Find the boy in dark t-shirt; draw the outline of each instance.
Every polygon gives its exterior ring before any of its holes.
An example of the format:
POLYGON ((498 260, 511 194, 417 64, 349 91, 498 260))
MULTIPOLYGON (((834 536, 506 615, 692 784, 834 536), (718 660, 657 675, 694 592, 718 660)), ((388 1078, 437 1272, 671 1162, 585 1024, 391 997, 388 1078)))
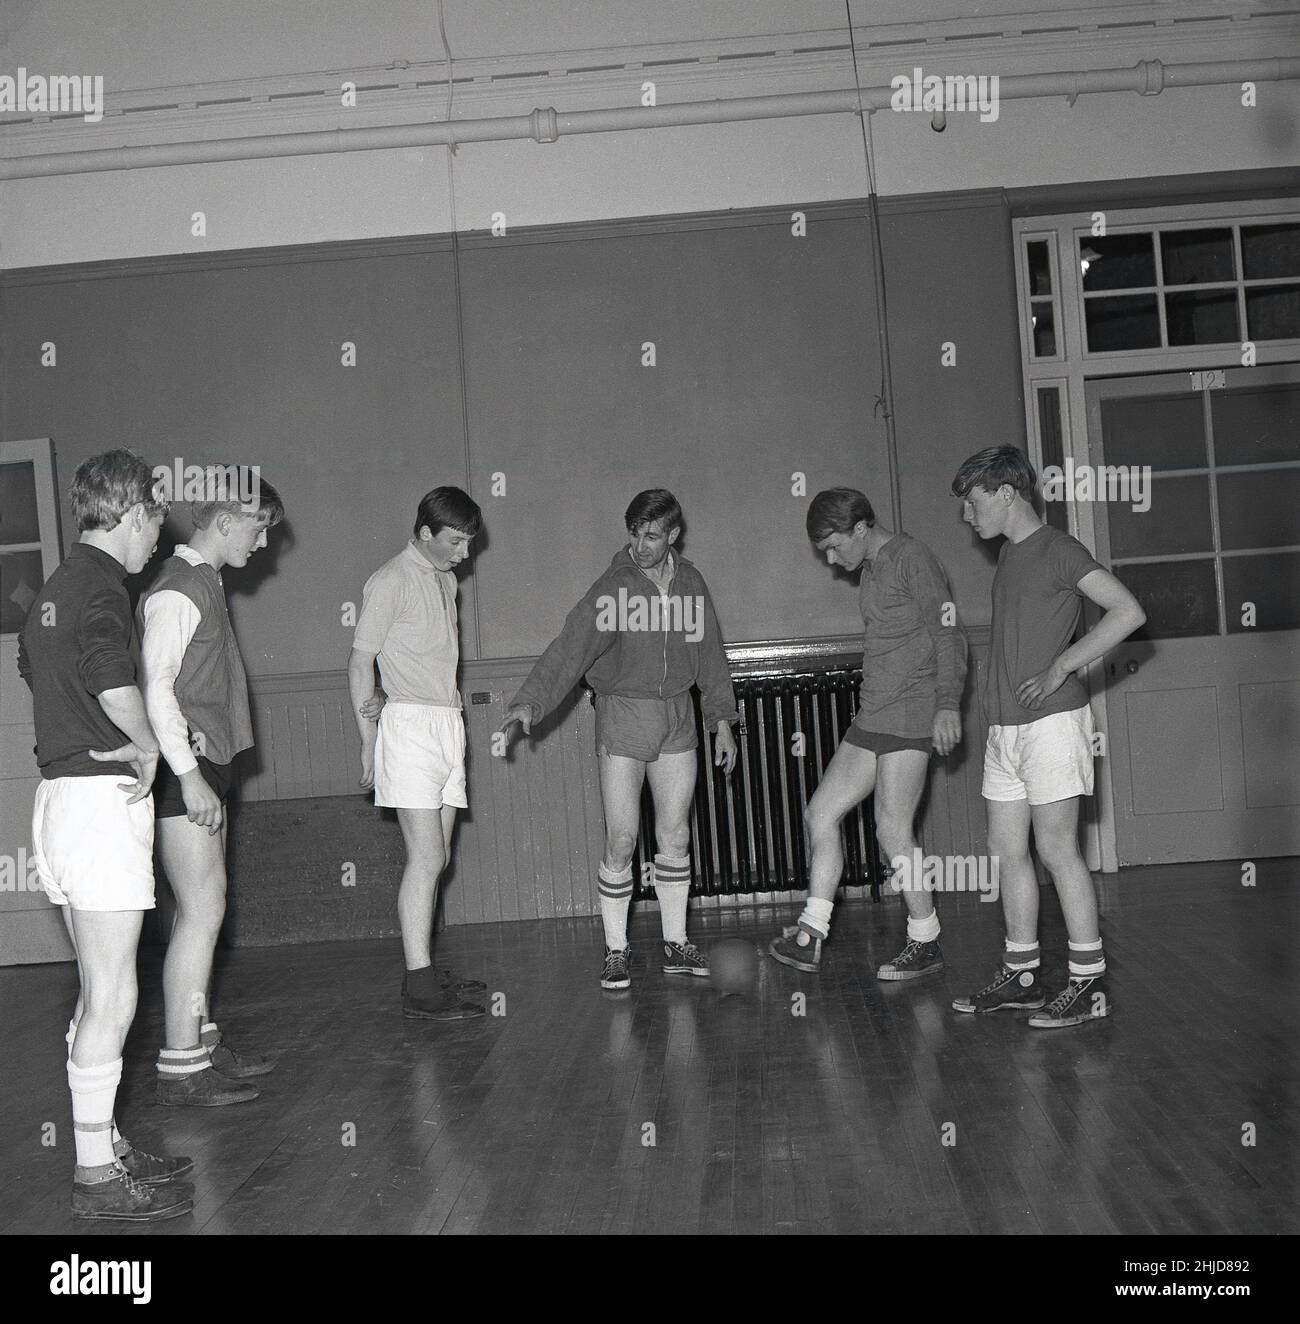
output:
POLYGON ((193 1168, 190 1158, 160 1158, 134 1148, 118 1131, 113 1117, 124 1041, 136 1009, 136 954, 144 910, 154 908, 153 842, 154 819, 151 795, 159 748, 147 717, 131 654, 132 616, 124 578, 143 569, 155 548, 167 507, 147 461, 127 450, 116 450, 89 458, 76 471, 69 494, 80 538, 37 595, 20 630, 18 668, 32 691, 37 758, 42 777, 33 808, 32 844, 41 886, 61 911, 77 956, 81 991, 69 1031, 67 1067, 76 1155, 71 1211, 76 1218, 144 1222, 181 1216, 192 1210, 192 1187, 175 1180, 193 1168))
POLYGON ((958 1012, 982 1013, 1006 1009, 1037 1011, 1028 1021, 1033 1028, 1062 1028, 1110 1014, 1095 886, 1077 845, 1079 798, 1093 793, 1093 731, 1087 691, 1075 673, 1106 654, 1145 622, 1145 614, 1130 592, 1096 561, 1079 541, 1041 522, 1031 503, 1036 474, 1021 450, 1004 446, 988 448, 964 461, 953 481, 952 491, 963 503, 963 516, 983 540, 1005 535, 995 576, 989 662, 983 698, 989 722, 982 791, 987 806, 989 851, 997 857, 1007 939, 1001 969, 988 987, 952 1002, 958 1012), (1031 825, 1037 849, 1057 888, 1069 936, 1068 986, 1047 1006, 1039 977, 1037 877, 1028 851, 1031 825), (1072 645, 1086 597, 1106 613, 1095 626, 1072 645))

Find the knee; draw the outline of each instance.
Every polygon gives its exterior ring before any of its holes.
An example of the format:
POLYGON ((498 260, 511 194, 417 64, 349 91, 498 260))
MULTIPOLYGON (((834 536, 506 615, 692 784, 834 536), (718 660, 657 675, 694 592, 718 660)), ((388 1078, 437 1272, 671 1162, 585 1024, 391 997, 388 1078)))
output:
POLYGON ((193 898, 183 901, 177 897, 177 923, 206 937, 215 938, 224 920, 226 909, 226 894, 224 886, 205 893, 198 899, 193 898))
POLYGON ((103 987, 97 986, 83 990, 83 1020, 88 1016, 107 1022, 124 1037, 134 1017, 137 1005, 137 986, 134 977, 119 980, 103 987))
POLYGON ((877 841, 887 859, 907 854, 912 846, 912 826, 910 821, 896 814, 883 810, 878 807, 875 814, 875 828, 877 841))
POLYGON ((659 854, 679 858, 687 854, 689 849, 689 826, 685 824, 671 825, 656 829, 656 841, 659 854))
POLYGON ((842 817, 826 811, 814 802, 805 807, 803 821, 807 836, 815 841, 829 837, 833 837, 837 834, 842 817))
POLYGON ((621 870, 627 867, 631 860, 636 847, 636 836, 629 832, 612 830, 606 833, 605 862, 613 870, 621 870))
POLYGON ((1048 870, 1055 874, 1069 867, 1079 856, 1078 846, 1073 836, 1057 835, 1046 835, 1040 838, 1036 833, 1035 844, 1039 856, 1048 870))

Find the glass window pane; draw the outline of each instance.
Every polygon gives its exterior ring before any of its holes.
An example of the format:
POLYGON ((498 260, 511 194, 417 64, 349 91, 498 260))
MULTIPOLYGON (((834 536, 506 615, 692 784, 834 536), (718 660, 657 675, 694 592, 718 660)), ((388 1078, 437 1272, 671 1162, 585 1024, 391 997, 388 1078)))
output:
POLYGON ((41 554, 39 550, 0 554, 0 633, 13 633, 20 629, 28 611, 44 582, 41 554))
POLYGON ((1222 474, 1217 475, 1221 546, 1225 549, 1300 545, 1300 470, 1288 469, 1276 470, 1262 469, 1257 471, 1222 474))
POLYGON ((1089 353, 1156 347, 1161 345, 1156 294, 1131 296, 1115 296, 1085 301, 1085 318, 1089 353))
POLYGON ((1027 244, 1027 263, 1031 296, 1052 295, 1049 246, 1047 241, 1032 241, 1027 244))
POLYGON ((1147 619, 1143 627, 1131 637, 1136 640, 1217 635, 1218 625, 1213 559, 1181 562, 1116 566, 1113 572, 1136 597, 1146 613, 1147 619))
MULTIPOLYGON (((1064 454, 1060 392, 1060 388, 1052 386, 1037 388, 1037 408, 1041 456, 1043 469, 1054 466, 1063 468, 1064 454)), ((1048 524, 1064 532, 1068 532, 1068 513, 1065 503, 1060 501, 1044 502, 1044 518, 1048 524)))
POLYGON ((1231 229, 1215 229, 1168 231, 1161 234, 1162 276, 1164 285, 1182 285, 1235 280, 1236 270, 1231 229))
POLYGON ((0 544, 40 542, 35 485, 35 465, 30 461, 0 465, 0 544))
POLYGON ((1034 300, 1031 304, 1033 339, 1033 354, 1034 358, 1054 357, 1057 352, 1054 321, 1054 311, 1052 302, 1048 300, 1034 300))
POLYGON ((1237 343, 1241 339, 1238 322, 1237 296, 1235 290, 1217 290, 1166 294, 1166 323, 1169 345, 1237 343))
POLYGON ((1232 465, 1300 460, 1300 384, 1280 384, 1210 392, 1216 464, 1232 465))
POLYGON ((1227 628, 1229 633, 1250 633, 1256 631, 1300 629, 1300 553, 1223 558, 1223 571, 1227 628), (1245 604, 1254 604, 1254 625, 1248 625, 1244 622, 1245 604))
POLYGON ((1240 234, 1245 279, 1255 279, 1288 276, 1300 276, 1300 223, 1262 226, 1242 226, 1240 234))
POLYGON ((1078 241, 1083 287, 1086 292, 1151 287, 1157 285, 1152 233, 1145 233, 1114 235, 1108 237, 1082 236, 1078 241))
POLYGON ((1189 391, 1177 395, 1103 400, 1101 410, 1106 464, 1148 465, 1156 470, 1207 467, 1208 459, 1204 436, 1204 418, 1200 395, 1189 391))
POLYGON ((1108 521, 1111 557, 1118 558, 1177 554, 1213 550, 1208 475, 1168 478, 1154 478, 1143 494, 1148 510, 1133 509, 1134 502, 1107 502, 1104 507, 1108 521))
POLYGON ((1255 287, 1247 289, 1245 297, 1249 339, 1258 341, 1300 338, 1300 285, 1255 287))

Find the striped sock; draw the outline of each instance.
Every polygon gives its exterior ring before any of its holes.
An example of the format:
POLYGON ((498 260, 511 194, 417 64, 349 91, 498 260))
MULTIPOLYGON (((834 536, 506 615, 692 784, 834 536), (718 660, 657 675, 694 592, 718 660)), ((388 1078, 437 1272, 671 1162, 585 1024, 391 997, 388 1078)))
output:
POLYGON ((165 1047, 160 1050, 156 1069, 159 1077, 172 1080, 195 1074, 203 1070, 211 1068, 210 1051, 208 1047, 200 1044, 190 1048, 176 1050, 165 1047))
POLYGON ((1092 942, 1080 943, 1069 941, 1068 946, 1069 957, 1068 968, 1070 978, 1078 980, 1098 977, 1106 972, 1106 965, 1102 940, 1099 938, 1092 942))
POLYGON ((200 1031, 200 1044, 209 1051, 221 1043, 222 1035, 216 1023, 209 1022, 202 1025, 200 1031))
POLYGON ((622 950, 628 946, 626 931, 627 916, 633 889, 631 863, 620 871, 613 870, 602 861, 598 868, 600 909, 604 928, 606 946, 613 950, 622 950))
MULTIPOLYGON (((68 1061, 70 1063, 78 1025, 78 1021, 74 1019, 69 1022, 68 1032, 65 1036, 68 1061)), ((121 1137, 114 1118, 111 1133, 111 1137, 115 1151, 120 1154, 119 1144, 126 1144, 121 1137)))
POLYGON ((72 1102, 76 1163, 82 1167, 100 1167, 115 1163, 113 1140, 114 1125, 113 1118, 115 1097, 122 1071, 121 1057, 111 1062, 87 1068, 78 1067, 70 1059, 67 1064, 67 1073, 72 1102))
POLYGON ((1013 970, 1027 970, 1038 969, 1040 965, 1039 945, 1037 941, 1030 943, 1018 943, 1006 938, 1003 962, 1006 968, 1013 970))
POLYGON ((690 856, 655 855, 653 872, 654 886, 659 903, 663 938, 667 942, 681 944, 686 942, 686 919, 689 894, 691 867, 690 856))

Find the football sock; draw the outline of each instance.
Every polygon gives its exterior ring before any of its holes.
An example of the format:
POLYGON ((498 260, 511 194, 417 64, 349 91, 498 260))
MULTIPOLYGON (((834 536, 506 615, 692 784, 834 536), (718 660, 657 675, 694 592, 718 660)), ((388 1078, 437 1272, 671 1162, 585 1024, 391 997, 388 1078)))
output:
POLYGON ((615 950, 625 949, 628 945, 626 930, 628 911, 633 889, 631 863, 620 871, 613 870, 602 861, 598 869, 600 910, 604 929, 605 943, 608 948, 615 950))
POLYGON ((1037 941, 1030 943, 1018 943, 1006 938, 1003 963, 1006 968, 1013 970, 1036 970, 1040 965, 1039 945, 1037 941))
POLYGON ((796 937, 796 943, 801 946, 808 946, 812 940, 808 930, 823 939, 827 939, 835 902, 810 896, 806 900, 805 907, 798 920, 799 931, 796 937))
POLYGON ((686 943, 686 920, 690 881, 690 856, 673 856, 656 853, 653 870, 654 887, 659 902, 662 934, 665 941, 680 944, 686 943))
POLYGON ((907 923, 907 936, 909 940, 925 943, 937 942, 940 932, 940 925, 936 910, 932 909, 928 915, 918 920, 909 915, 907 923))

